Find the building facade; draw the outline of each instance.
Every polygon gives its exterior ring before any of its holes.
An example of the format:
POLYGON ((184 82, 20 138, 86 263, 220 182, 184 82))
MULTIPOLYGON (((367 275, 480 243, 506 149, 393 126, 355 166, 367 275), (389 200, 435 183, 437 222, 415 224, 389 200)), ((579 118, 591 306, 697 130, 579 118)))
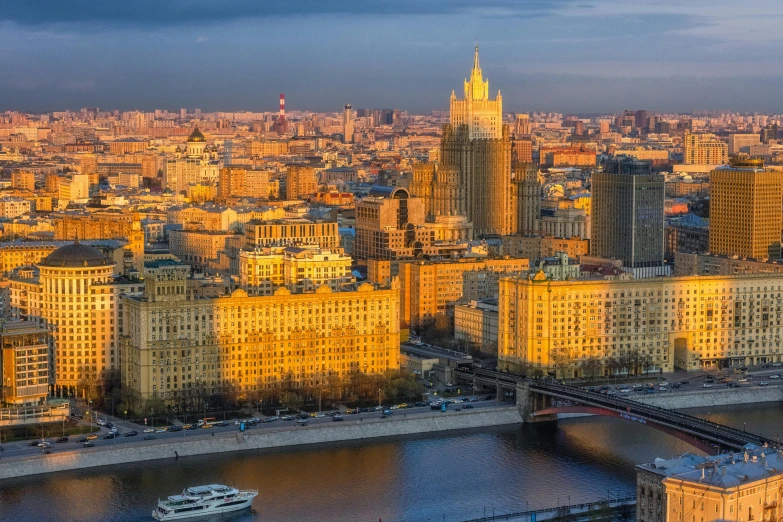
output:
POLYGON ((783 194, 783 185, 780 172, 769 170, 759 166, 722 166, 712 171, 710 177, 711 183, 709 249, 712 254, 776 260, 781 258, 781 229, 783 225, 783 210, 780 205, 783 194))
POLYGON ((333 376, 343 378, 354 372, 377 373, 399 368, 399 288, 396 282, 384 289, 366 283, 349 290, 334 292, 325 285, 310 293, 294 293, 279 287, 272 296, 250 296, 243 290, 235 290, 230 296, 197 299, 191 298, 184 292, 185 281, 176 275, 147 278, 144 298, 126 298, 125 315, 129 328, 123 338, 123 381, 138 401, 155 398, 173 402, 189 389, 212 391, 230 384, 242 394, 252 390, 279 387, 285 379, 299 386, 320 386, 333 376))
POLYGON ((567 376, 583 375, 588 362, 598 362, 604 375, 626 372, 635 373, 652 369, 693 371, 782 361, 783 350, 779 336, 783 317, 783 274, 727 276, 679 277, 627 280, 587 280, 553 281, 540 272, 528 278, 502 278, 499 284, 499 358, 506 366, 525 365, 546 369, 558 368, 567 376), (627 362, 625 370, 615 364, 622 359, 627 362))
POLYGON ((664 216, 665 184, 663 175, 651 173, 650 163, 623 156, 610 159, 607 163, 604 172, 596 172, 592 178, 591 231, 591 254, 599 257, 619 259, 637 277, 648 277, 667 274, 667 269, 664 265, 664 216))

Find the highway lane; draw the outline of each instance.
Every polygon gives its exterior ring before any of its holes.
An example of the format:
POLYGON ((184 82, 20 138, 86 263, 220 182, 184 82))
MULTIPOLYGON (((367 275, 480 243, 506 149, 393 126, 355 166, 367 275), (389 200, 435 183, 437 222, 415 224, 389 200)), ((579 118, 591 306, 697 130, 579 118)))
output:
MULTIPOLYGON (((208 429, 200 428, 193 430, 184 430, 176 432, 152 433, 156 440, 212 436, 213 433, 223 433, 239 431, 240 427, 235 425, 236 419, 225 420, 230 424, 221 428, 215 427, 208 429)), ((122 425, 119 437, 112 439, 103 439, 110 431, 103 427, 95 434, 99 437, 92 442, 98 447, 136 443, 140 444, 151 442, 143 440, 145 433, 137 427, 132 428, 140 432, 137 436, 125 437, 124 433, 129 431, 122 425)), ((0 454, 0 458, 16 456, 39 455, 46 457, 41 448, 28 446, 29 440, 2 444, 3 450, 0 454)), ((55 443, 53 438, 47 438, 46 441, 51 443, 51 453, 59 453, 69 451, 89 451, 95 448, 85 448, 82 443, 76 443, 77 439, 84 435, 69 436, 69 442, 61 443, 55 443)), ((296 426, 296 420, 288 421, 277 420, 269 423, 260 422, 254 426, 246 426, 246 431, 252 431, 287 426, 296 426)), ((433 412, 430 406, 392 410, 392 418, 433 412)), ((344 422, 361 422, 365 419, 378 419, 383 412, 374 412, 351 414, 343 413, 344 422)), ((498 405, 494 399, 462 404, 469 404, 475 408, 490 408, 498 405)), ((335 422, 332 417, 327 416, 320 418, 311 418, 307 421, 310 425, 335 422)), ((449 404, 448 408, 451 412, 462 405, 449 404)), ((500 401, 499 405, 506 406, 513 404, 513 401, 500 401)))

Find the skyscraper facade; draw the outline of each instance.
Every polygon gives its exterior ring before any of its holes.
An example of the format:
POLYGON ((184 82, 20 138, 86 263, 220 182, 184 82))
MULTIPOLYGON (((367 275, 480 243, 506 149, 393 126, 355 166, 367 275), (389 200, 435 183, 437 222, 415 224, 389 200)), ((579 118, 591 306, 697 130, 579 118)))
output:
POLYGON ((344 108, 343 121, 343 127, 344 143, 353 143, 354 131, 354 112, 350 104, 346 104, 344 108))
POLYGON ((663 175, 651 173, 651 162, 638 160, 623 155, 608 159, 603 172, 596 172, 592 178, 591 255, 622 260, 623 266, 632 271, 635 277, 650 277, 665 274, 664 257, 664 213, 665 183, 663 175))
POLYGON ((711 188, 709 250, 713 254, 775 260, 781 258, 781 227, 783 220, 781 205, 782 190, 780 173, 763 168, 760 161, 744 160, 741 165, 735 162, 733 166, 721 166, 711 172, 711 188))
POLYGON ((474 233, 478 236, 511 234, 516 232, 516 201, 511 182, 511 143, 509 127, 502 122, 502 97, 499 91, 495 100, 489 98, 489 80, 484 80, 479 63, 478 47, 476 47, 470 79, 464 81, 464 99, 460 100, 452 91, 450 102, 450 124, 445 126, 441 143, 441 160, 444 166, 458 168, 460 192, 464 200, 460 206, 466 209, 468 219, 474 223, 474 233))

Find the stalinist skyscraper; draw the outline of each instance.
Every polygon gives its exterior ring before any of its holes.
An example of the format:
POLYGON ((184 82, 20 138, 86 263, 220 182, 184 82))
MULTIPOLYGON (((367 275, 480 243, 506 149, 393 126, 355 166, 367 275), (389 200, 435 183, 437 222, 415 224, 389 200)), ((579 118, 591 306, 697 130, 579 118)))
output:
POLYGON ((445 125, 441 145, 441 167, 458 171, 458 189, 453 192, 457 200, 451 207, 465 211, 469 220, 473 222, 475 236, 502 235, 517 233, 517 210, 516 187, 512 187, 511 162, 512 148, 508 126, 502 123, 502 97, 499 90, 494 100, 489 98, 489 82, 483 78, 479 62, 478 46, 476 46, 473 67, 470 78, 464 82, 464 99, 460 100, 452 91, 450 102, 450 124, 445 125))

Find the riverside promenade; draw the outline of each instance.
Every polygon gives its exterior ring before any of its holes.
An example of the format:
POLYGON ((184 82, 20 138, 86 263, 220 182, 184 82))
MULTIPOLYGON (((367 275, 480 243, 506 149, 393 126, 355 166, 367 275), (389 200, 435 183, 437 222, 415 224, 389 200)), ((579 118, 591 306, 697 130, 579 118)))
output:
POLYGON ((366 418, 359 422, 336 422, 303 426, 289 425, 259 430, 232 431, 217 433, 213 436, 179 437, 102 446, 93 448, 80 448, 48 454, 41 454, 4 458, 0 462, 0 480, 38 474, 128 463, 226 452, 249 451, 283 447, 428 433, 514 424, 522 423, 522 419, 516 406, 501 406, 471 410, 424 413, 402 417, 396 416, 386 419, 366 418))

